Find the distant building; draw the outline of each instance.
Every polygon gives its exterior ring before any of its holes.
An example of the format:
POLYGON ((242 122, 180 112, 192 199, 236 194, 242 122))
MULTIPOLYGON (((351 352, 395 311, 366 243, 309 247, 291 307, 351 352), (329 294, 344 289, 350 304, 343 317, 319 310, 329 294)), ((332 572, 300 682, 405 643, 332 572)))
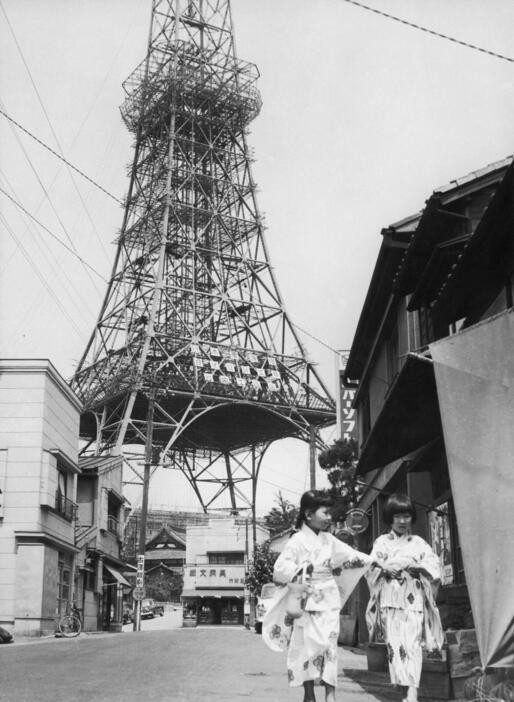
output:
POLYGON ((75 559, 80 550, 76 545, 74 520, 76 504, 77 477, 80 472, 78 461, 78 444, 81 404, 49 360, 0 360, 0 619, 0 625, 19 635, 35 636, 54 633, 56 621, 65 603, 71 598, 75 559))
MULTIPOLYGON (((184 625, 191 626, 198 624, 243 624, 244 620, 245 575, 247 559, 252 557, 252 527, 247 520, 237 518, 212 519, 203 525, 190 526, 186 528, 186 563, 184 567, 184 588, 182 594, 184 625)), ((269 532, 258 524, 256 528, 257 543, 262 543, 269 538, 269 532)))
POLYGON ((145 567, 147 570, 161 564, 162 564, 181 573, 186 559, 186 534, 185 530, 173 529, 169 527, 164 527, 145 545, 145 567))
MULTIPOLYGON (((196 512, 150 509, 148 511, 146 527, 146 538, 148 543, 161 532, 163 528, 167 529, 176 534, 181 534, 185 539, 185 530, 188 525, 201 524, 206 524, 210 518, 217 518, 212 515, 208 515, 202 512, 196 512)), ((123 547, 124 557, 130 561, 135 560, 138 547, 141 516, 141 510, 138 508, 131 511, 126 518, 126 522, 124 530, 124 543, 123 547)))
MULTIPOLYGON (((185 530, 178 528, 173 529, 169 527, 164 527, 147 542, 145 548, 145 588, 147 596, 160 601, 179 601, 182 588, 183 567, 186 561, 185 530)), ((124 575, 131 585, 135 585, 135 572, 124 571, 124 575)))

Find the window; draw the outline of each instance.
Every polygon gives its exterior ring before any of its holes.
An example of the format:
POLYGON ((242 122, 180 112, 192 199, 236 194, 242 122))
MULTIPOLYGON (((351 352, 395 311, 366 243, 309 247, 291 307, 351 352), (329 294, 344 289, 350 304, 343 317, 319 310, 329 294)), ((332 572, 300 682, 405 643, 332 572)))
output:
POLYGON ((244 552, 235 552, 214 552, 208 554, 209 564, 244 564, 244 552))
POLYGON ((75 504, 67 498, 68 488, 68 476, 67 472, 57 466, 57 487, 55 499, 55 508, 56 512, 70 521, 73 520, 75 504))
POLYGON ((108 495, 108 504, 107 527, 108 531, 118 537, 120 533, 119 516, 119 510, 120 506, 119 501, 115 496, 110 493, 108 495))
POLYGON ((71 569, 72 563, 70 555, 64 552, 58 552, 58 583, 57 606, 57 613, 59 614, 64 611, 66 602, 70 601, 71 593, 71 569))

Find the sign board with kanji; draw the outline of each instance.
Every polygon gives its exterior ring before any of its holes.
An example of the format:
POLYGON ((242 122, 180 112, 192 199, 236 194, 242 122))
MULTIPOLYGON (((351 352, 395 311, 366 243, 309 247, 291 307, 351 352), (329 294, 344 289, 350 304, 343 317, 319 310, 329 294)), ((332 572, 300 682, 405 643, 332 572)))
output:
POLYGON ((146 592, 144 587, 137 587, 137 585, 132 594, 134 600, 140 600, 144 599, 146 592))

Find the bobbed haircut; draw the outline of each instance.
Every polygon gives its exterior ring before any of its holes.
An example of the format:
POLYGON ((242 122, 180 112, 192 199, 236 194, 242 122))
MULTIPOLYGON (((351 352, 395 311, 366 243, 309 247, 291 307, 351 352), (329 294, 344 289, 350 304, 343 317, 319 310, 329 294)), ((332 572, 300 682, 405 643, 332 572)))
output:
POLYGON ((299 513, 295 524, 296 529, 301 529, 302 524, 306 522, 307 512, 314 512, 321 507, 334 507, 334 500, 326 491, 318 490, 311 490, 304 493, 301 498, 299 508, 299 513))
POLYGON ((412 523, 416 523, 416 511, 410 498, 405 493, 393 493, 388 499, 383 510, 383 519, 386 524, 390 526, 392 525, 394 516, 401 513, 409 513, 412 518, 412 523))

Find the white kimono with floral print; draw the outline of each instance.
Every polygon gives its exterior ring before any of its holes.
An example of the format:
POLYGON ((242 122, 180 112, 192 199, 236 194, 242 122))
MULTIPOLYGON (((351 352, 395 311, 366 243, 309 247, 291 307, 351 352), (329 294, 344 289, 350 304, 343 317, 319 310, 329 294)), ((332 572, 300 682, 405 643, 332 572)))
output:
POLYGON ((356 551, 327 532, 316 533, 304 524, 299 532, 293 535, 276 561, 274 569, 274 582, 285 587, 279 588, 264 619, 262 631, 263 639, 272 650, 279 651, 288 650, 287 663, 289 684, 297 687, 307 680, 321 679, 328 684, 337 686, 337 642, 339 631, 339 611, 360 578, 370 566, 371 558, 367 555, 356 551), (287 615, 286 604, 288 590, 286 586, 306 564, 313 564, 309 595, 306 600, 303 616, 293 620, 287 615), (333 572, 336 568, 342 572, 336 578, 333 572))
POLYGON ((386 572, 376 567, 372 568, 367 575, 371 595, 366 614, 370 640, 383 640, 387 645, 391 683, 419 687, 422 663, 422 643, 429 650, 441 649, 443 641, 443 633, 432 589, 432 583, 440 578, 440 566, 439 559, 428 543, 418 536, 405 534, 399 535, 392 531, 376 539, 371 555, 378 564, 400 570, 402 576, 398 579, 391 579, 386 572), (414 575, 407 571, 408 567, 421 568, 420 574, 414 575))

